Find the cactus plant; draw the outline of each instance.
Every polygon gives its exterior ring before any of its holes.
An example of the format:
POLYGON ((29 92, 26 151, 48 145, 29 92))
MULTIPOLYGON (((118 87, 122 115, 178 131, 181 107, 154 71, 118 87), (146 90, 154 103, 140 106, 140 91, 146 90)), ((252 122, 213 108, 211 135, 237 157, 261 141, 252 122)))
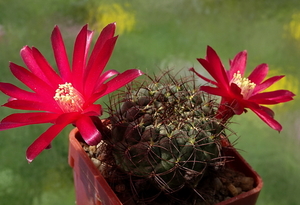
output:
POLYGON ((109 112, 111 123, 111 133, 110 140, 112 147, 112 151, 117 167, 123 172, 130 176, 142 178, 148 181, 152 184, 159 190, 166 193, 173 193, 185 187, 193 188, 197 186, 210 166, 216 168, 222 164, 220 140, 220 135, 224 136, 224 132, 225 126, 218 121, 215 117, 216 103, 207 93, 200 91, 197 87, 193 76, 178 79, 168 71, 161 76, 152 78, 148 76, 148 79, 142 83, 135 82, 128 85, 126 90, 119 93, 111 97, 110 101, 109 112))

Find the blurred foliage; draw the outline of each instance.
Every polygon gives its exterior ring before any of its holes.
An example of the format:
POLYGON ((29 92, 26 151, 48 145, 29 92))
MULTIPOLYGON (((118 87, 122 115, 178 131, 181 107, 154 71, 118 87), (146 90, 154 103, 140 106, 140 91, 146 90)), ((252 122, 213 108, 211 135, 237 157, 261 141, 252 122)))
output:
MULTIPOLYGON (((110 21, 116 21, 120 36, 107 69, 125 70, 131 68, 138 68, 151 74, 167 67, 179 70, 194 66, 199 71, 203 70, 196 60, 205 56, 206 46, 210 45, 217 51, 228 69, 227 61, 240 51, 248 50, 248 73, 261 63, 268 63, 271 71, 270 75, 286 74, 286 79, 281 81, 277 86, 286 88, 298 93, 300 70, 299 24, 300 2, 296 0, 255 0, 251 1, 229 0, 166 0, 162 1, 114 0, 109 1, 101 0, 0 0, 0 66, 1 70, 0 81, 20 84, 12 75, 8 67, 8 61, 23 65, 19 52, 24 45, 35 46, 40 50, 54 67, 55 63, 51 49, 50 36, 54 25, 59 25, 65 41, 69 55, 71 55, 74 40, 82 25, 89 23, 89 27, 98 33, 102 26, 110 21)), ((44 131, 48 125, 34 125, 0 132, 1 141, 0 160, 0 194, 1 204, 26 204, 31 205, 74 204, 75 198, 73 190, 72 171, 67 162, 68 142, 67 136, 72 126, 65 129, 53 142, 52 149, 43 151, 30 165, 25 159, 25 152, 30 143, 44 131)), ((298 204, 299 183, 300 161, 299 101, 297 97, 295 101, 279 107, 275 107, 277 120, 283 124, 284 130, 280 135, 261 122, 259 118, 250 112, 240 116, 235 116, 233 120, 240 123, 232 125, 232 129, 241 137, 238 141, 237 148, 245 150, 241 152, 264 179, 264 186, 257 204, 290 204, 298 204)), ((0 114, 1 119, 14 111, 1 107, 0 114)), ((0 93, 0 103, 3 104, 8 97, 0 93)))

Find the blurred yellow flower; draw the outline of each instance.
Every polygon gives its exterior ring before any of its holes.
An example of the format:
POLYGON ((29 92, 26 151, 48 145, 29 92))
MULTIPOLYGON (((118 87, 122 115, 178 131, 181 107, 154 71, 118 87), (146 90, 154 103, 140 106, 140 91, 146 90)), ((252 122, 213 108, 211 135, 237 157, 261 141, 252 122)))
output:
POLYGON ((293 39, 294 38, 296 40, 300 40, 300 13, 296 13, 292 15, 292 20, 286 25, 285 26, 285 30, 287 30, 293 39))
POLYGON ((101 31, 104 26, 110 23, 115 22, 116 22, 118 26, 117 27, 116 33, 119 34, 132 31, 133 30, 136 23, 135 18, 135 14, 131 11, 129 11, 130 7, 130 5, 129 4, 125 4, 123 8, 119 3, 114 3, 112 4, 101 4, 95 7, 93 6, 89 8, 88 17, 88 21, 90 25, 94 30, 101 31))
MULTIPOLYGON (((292 92, 297 96, 299 92, 299 81, 297 77, 291 74, 285 74, 285 77, 280 80, 265 90, 265 92, 284 89, 284 90, 288 90, 292 92)), ((274 69, 274 66, 273 69, 269 71, 267 78, 273 76, 278 75, 282 75, 282 73, 280 71, 280 69, 274 69)), ((274 105, 268 105, 268 107, 280 107, 284 104, 282 103, 274 105)), ((296 70, 294 69, 293 69, 291 70, 296 70)), ((291 102, 296 102, 294 101, 293 101, 291 102)))

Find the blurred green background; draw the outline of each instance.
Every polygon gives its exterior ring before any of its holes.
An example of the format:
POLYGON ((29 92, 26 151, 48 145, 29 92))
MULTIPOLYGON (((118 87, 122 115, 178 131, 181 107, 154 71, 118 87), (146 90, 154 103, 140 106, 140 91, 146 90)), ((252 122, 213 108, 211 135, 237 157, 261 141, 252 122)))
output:
MULTIPOLYGON (((171 68, 178 70, 195 66, 197 71, 203 70, 195 59, 205 56, 206 46, 210 45, 217 51, 228 69, 228 59, 233 58, 239 51, 248 50, 248 73, 260 63, 269 63, 272 75, 285 74, 286 78, 272 88, 276 89, 285 88, 299 94, 300 60, 300 2, 296 0, 254 0, 250 1, 232 0, 168 0, 161 1, 115 0, 108 1, 99 0, 0 0, 0 81, 20 84, 9 71, 8 61, 23 65, 18 51, 25 45, 35 46, 44 54, 51 64, 55 66, 50 41, 50 35, 54 25, 59 25, 62 32, 70 55, 75 37, 82 26, 88 22, 90 29, 98 31, 108 23, 116 21, 120 36, 107 69, 125 70, 131 68, 138 68, 146 72, 154 72, 160 69, 171 68)), ((67 127, 53 142, 52 149, 46 150, 29 165, 24 157, 26 149, 49 125, 34 125, 0 132, 0 204, 7 205, 61 205, 75 204, 72 171, 67 162, 68 154, 68 133, 73 127, 67 127)), ((297 96, 293 102, 273 107, 276 113, 276 118, 285 128, 280 134, 270 128, 251 112, 234 117, 231 127, 239 138, 236 147, 241 150, 241 153, 262 177, 265 183, 257 205, 287 205, 299 204, 300 182, 300 135, 299 100, 297 96)), ((14 111, 3 107, 0 111, 1 119, 14 111)), ((0 93, 0 104, 6 103, 7 97, 0 93)))

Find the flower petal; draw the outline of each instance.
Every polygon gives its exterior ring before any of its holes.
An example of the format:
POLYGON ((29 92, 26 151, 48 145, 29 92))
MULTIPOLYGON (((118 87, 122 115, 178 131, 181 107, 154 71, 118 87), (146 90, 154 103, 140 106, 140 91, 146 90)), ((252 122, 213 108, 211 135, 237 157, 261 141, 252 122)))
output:
POLYGON ((64 83, 62 79, 61 78, 49 64, 42 54, 41 54, 39 50, 34 47, 32 49, 32 53, 37 63, 44 73, 48 80, 50 86, 51 84, 54 89, 57 89, 58 85, 58 84, 62 84, 64 83))
POLYGON ((137 69, 129 69, 118 75, 106 83, 107 87, 106 91, 100 96, 102 96, 106 95, 122 87, 132 81, 136 78, 144 74, 143 73, 143 72, 137 69))
POLYGON ((36 101, 40 101, 42 97, 37 94, 32 92, 29 92, 18 87, 12 84, 8 83, 4 83, 0 82, 0 91, 1 91, 5 94, 11 97, 22 100, 36 101))
POLYGON ((66 124, 57 124, 53 125, 49 128, 40 136, 29 146, 26 152, 26 156, 27 160, 29 163, 33 161, 35 157, 39 155, 42 151, 48 147, 53 139, 57 136, 68 123, 64 123, 66 124))
POLYGON ((26 69, 16 64, 12 63, 10 63, 10 67, 11 71, 17 79, 18 79, 28 87, 35 92, 39 94, 39 96, 43 97, 45 99, 49 99, 53 98, 55 90, 52 88, 42 80, 26 69))
POLYGON ((108 87, 106 84, 102 84, 100 88, 99 87, 96 93, 95 91, 89 99, 88 98, 88 103, 93 103, 103 96, 105 95, 103 95, 108 87))
POLYGON ((96 89, 96 91, 98 87, 102 86, 103 83, 110 78, 115 75, 120 74, 118 71, 114 70, 109 70, 105 72, 100 76, 100 78, 98 80, 96 89))
POLYGON ((45 149, 49 147, 51 142, 61 131, 61 130, 69 124, 75 122, 77 118, 78 119, 80 115, 77 113, 67 113, 60 115, 57 119, 55 124, 50 127, 40 136, 29 146, 26 152, 26 157, 28 161, 29 162, 30 162, 39 154, 45 149))
POLYGON ((232 95, 230 96, 234 99, 238 98, 239 99, 244 99, 243 95, 241 94, 241 90, 242 91, 240 87, 234 83, 231 83, 230 86, 230 92, 232 95))
MULTIPOLYGON (((87 30, 86 46, 86 50, 85 55, 86 53, 85 60, 87 60, 88 52, 90 48, 90 47, 93 37, 94 32, 90 30, 87 30)), ((85 62, 85 66, 87 63, 88 62, 85 62)))
POLYGON ((223 89, 207 86, 202 86, 201 85, 200 90, 206 92, 210 94, 219 96, 228 97, 228 93, 224 92, 224 90, 221 90, 223 89))
POLYGON ((106 41, 106 42, 103 47, 99 52, 98 55, 89 71, 89 72, 86 79, 85 80, 85 90, 84 92, 86 96, 91 96, 94 91, 95 91, 95 87, 97 83, 100 76, 109 60, 110 57, 113 51, 117 38, 118 37, 114 37, 106 41))
POLYGON ((70 67, 67 54, 62 36, 58 26, 55 26, 51 36, 52 46, 56 62, 58 68, 62 78, 64 81, 65 82, 71 82, 71 74, 70 67))
POLYGON ((273 110, 269 108, 264 106, 260 106, 260 110, 261 109, 269 115, 270 117, 274 118, 275 114, 273 110))
POLYGON ((273 129, 279 131, 279 133, 282 129, 282 127, 280 123, 278 122, 271 116, 270 115, 269 110, 268 113, 266 109, 263 108, 266 108, 262 106, 258 107, 257 106, 253 107, 254 106, 249 106, 250 109, 260 118, 269 126, 273 129))
POLYGON ((197 72, 196 72, 194 68, 193 67, 188 70, 193 72, 199 77, 207 82, 208 82, 214 85, 217 85, 217 83, 203 76, 197 72))
POLYGON ((76 123, 74 122, 82 116, 82 114, 81 113, 75 112, 71 112, 69 113, 64 113, 60 115, 59 116, 56 120, 55 124, 63 124, 68 123, 66 124, 76 123))
POLYGON ((253 92, 253 95, 262 91, 268 88, 276 82, 283 78, 285 76, 283 75, 281 76, 274 76, 266 80, 260 84, 256 85, 256 86, 253 92))
POLYGON ((101 116, 102 114, 102 106, 99 104, 93 104, 89 106, 87 107, 89 108, 84 109, 82 113, 83 114, 90 116, 101 116))
POLYGON ((249 100, 254 101, 257 103, 262 104, 275 104, 284 102, 288 102, 289 101, 294 99, 292 98, 296 95, 295 94, 287 90, 278 90, 274 91, 261 93, 259 93, 249 98, 249 100))
POLYGON ((241 51, 243 52, 239 52, 231 62, 230 65, 230 69, 228 73, 230 75, 228 76, 230 80, 234 77, 232 76, 239 71, 243 77, 246 68, 247 56, 247 51, 241 51))
POLYGON ((34 101, 20 100, 13 100, 4 104, 3 106, 15 109, 24 110, 30 110, 43 111, 47 111, 56 113, 60 113, 62 112, 60 108, 57 105, 57 103, 53 102, 52 103, 49 101, 45 103, 41 102, 34 101))
POLYGON ((44 113, 40 112, 42 113, 18 113, 12 114, 6 117, 1 121, 0 126, 0 131, 4 130, 18 127, 23 126, 34 124, 49 123, 53 123, 59 115, 60 114, 48 113, 44 113))
POLYGON ((79 92, 82 92, 83 87, 83 83, 82 79, 84 72, 84 68, 86 64, 86 58, 87 54, 86 54, 88 50, 86 48, 88 45, 87 44, 87 40, 88 34, 87 25, 85 25, 81 30, 77 36, 74 47, 73 52, 72 72, 73 82, 72 82, 79 92))
POLYGON ((258 65, 252 72, 249 76, 248 78, 249 80, 257 85, 261 83, 265 78, 267 76, 268 72, 269 69, 267 64, 260 64, 262 65, 258 65))
MULTIPOLYGON (((211 75, 221 86, 225 86, 229 84, 229 81, 227 76, 226 71, 219 57, 215 51, 210 47, 208 45, 207 50, 207 54, 206 59, 210 66, 206 65, 208 67, 203 66, 211 75)), ((201 63, 198 58, 198 61, 202 64, 203 62, 201 63)))
POLYGON ((0 123, 0 131, 4 131, 5 130, 19 127, 29 125, 25 123, 16 123, 6 122, 2 122, 4 123, 0 123))
POLYGON ((76 127, 77 127, 85 142, 90 145, 96 145, 101 141, 102 137, 101 133, 99 131, 95 126, 93 122, 89 116, 83 115, 76 121, 76 127))
POLYGON ((23 60, 26 65, 32 73, 44 81, 47 81, 45 82, 49 83, 48 79, 47 79, 42 70, 37 63, 33 55, 31 48, 30 48, 27 46, 26 46, 21 49, 20 53, 23 60))
MULTIPOLYGON (((107 40, 113 37, 115 32, 116 24, 117 23, 110 23, 112 24, 108 24, 102 31, 97 40, 93 49, 87 65, 87 69, 91 68, 94 63, 95 59, 96 60, 99 53, 102 49, 102 48, 107 40)), ((86 71, 89 72, 89 70, 86 71)))
POLYGON ((18 113, 12 114, 4 118, 1 122, 8 122, 21 123, 34 124, 49 123, 53 123, 58 118, 60 114, 52 113, 39 112, 36 112, 32 113, 18 113))

